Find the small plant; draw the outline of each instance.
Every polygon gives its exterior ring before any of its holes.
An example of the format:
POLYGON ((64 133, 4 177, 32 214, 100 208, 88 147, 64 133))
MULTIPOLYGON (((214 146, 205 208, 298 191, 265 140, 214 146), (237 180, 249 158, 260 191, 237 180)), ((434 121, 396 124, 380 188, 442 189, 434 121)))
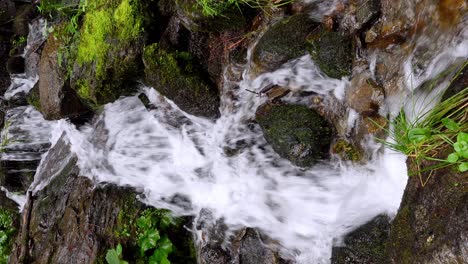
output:
POLYGON ((432 174, 433 171, 444 167, 455 166, 458 171, 465 172, 468 168, 468 134, 465 132, 468 131, 468 88, 465 89, 445 100, 438 103, 433 109, 426 112, 421 115, 413 121, 408 120, 404 111, 401 111, 399 115, 391 122, 393 129, 391 130, 386 129, 393 141, 383 141, 384 144, 391 149, 400 152, 413 159, 417 170, 408 172, 410 176, 416 174, 419 176, 422 186, 426 184, 432 174), (446 151, 447 145, 451 146, 453 151, 445 157, 440 157, 442 151, 446 151), (422 179, 422 172, 430 171, 426 179, 422 179), (426 161, 424 169, 423 166, 423 161, 426 161))
MULTIPOLYGON (((143 261, 146 263, 155 264, 170 264, 168 257, 173 250, 173 244, 167 236, 163 234, 167 229, 175 224, 173 218, 169 215, 169 211, 165 210, 146 209, 140 216, 133 227, 136 228, 136 243, 138 246, 139 251, 135 259, 143 261)), ((120 244, 114 249, 108 249, 106 256, 106 260, 108 264, 123 264, 128 263, 122 259, 122 247, 120 244)), ((130 232, 131 226, 125 226, 123 233, 118 233, 124 237, 131 237, 130 232)))
POLYGON ((16 230, 14 227, 13 222, 13 215, 8 211, 2 209, 1 211, 0 209, 0 263, 8 263, 8 260, 11 249, 13 233, 14 234, 16 230))
POLYGON ((121 244, 118 244, 116 248, 108 250, 106 256, 106 260, 108 264, 128 264, 128 262, 124 260, 122 260, 122 248, 121 244))
POLYGON ((197 0, 197 3, 201 8, 204 16, 210 17, 221 16, 227 10, 233 7, 233 6, 239 8, 243 5, 248 6, 252 8, 258 8, 263 9, 269 7, 280 7, 289 4, 295 0, 234 0, 197 0))

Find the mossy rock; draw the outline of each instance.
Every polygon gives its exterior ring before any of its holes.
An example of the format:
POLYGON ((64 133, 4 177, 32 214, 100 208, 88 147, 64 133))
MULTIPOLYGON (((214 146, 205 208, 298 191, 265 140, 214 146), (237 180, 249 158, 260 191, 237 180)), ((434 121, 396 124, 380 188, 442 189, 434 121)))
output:
POLYGON ((174 10, 178 10, 178 15, 188 19, 181 19, 187 22, 191 22, 187 26, 192 30, 206 32, 220 32, 228 30, 239 30, 244 28, 248 25, 248 21, 258 13, 258 10, 248 5, 241 3, 235 3, 228 1, 206 1, 208 8, 203 8, 200 4, 201 1, 191 0, 176 0, 174 8, 167 4, 168 1, 162 1, 164 9, 163 11, 174 10), (210 12, 207 10, 213 10, 210 12))
POLYGON ((188 52, 170 52, 161 48, 157 43, 145 47, 144 56, 146 83, 154 87, 161 93, 173 101, 183 110, 191 114, 201 116, 213 118, 219 116, 219 100, 218 93, 214 85, 202 78, 202 74, 196 70, 193 64, 193 58, 188 52))
POLYGON ((294 59, 306 54, 307 51, 306 38, 319 24, 311 19, 307 14, 300 14, 282 19, 269 28, 267 32, 262 37, 254 49, 253 60, 255 64, 261 72, 266 71, 273 71, 289 60, 294 59))
POLYGON ((341 33, 329 31, 322 26, 314 29, 314 33, 308 36, 308 49, 311 56, 314 61, 326 75, 332 78, 340 79, 341 77, 350 75, 351 73, 353 57, 353 47, 351 38, 342 35, 341 33))
POLYGON ((468 87, 468 61, 465 61, 457 70, 455 75, 452 79, 449 86, 442 97, 442 100, 445 100, 455 95, 460 92, 464 89, 468 87))
POLYGON ((363 151, 358 147, 351 143, 350 143, 343 139, 339 139, 333 144, 332 148, 332 152, 336 154, 341 158, 344 160, 349 161, 357 162, 362 160, 363 156, 363 151))
POLYGON ((145 37, 144 26, 148 24, 148 14, 145 9, 146 5, 143 1, 135 0, 118 0, 102 3, 98 0, 92 0, 83 18, 83 23, 80 29, 80 38, 76 45, 75 59, 71 67, 73 71, 72 78, 72 86, 88 105, 97 106, 116 100, 121 96, 129 95, 135 92, 137 87, 137 80, 142 69, 141 56, 145 37))
POLYGON ((0 191, 0 263, 8 263, 8 259, 19 227, 19 213, 18 209, 17 204, 8 198, 3 191, 0 191))
POLYGON ((307 167, 312 165, 318 161, 329 157, 330 146, 333 134, 333 129, 329 122, 326 120, 315 111, 301 105, 280 105, 264 104, 257 109, 256 118, 264 133, 266 140, 271 144, 273 148, 281 157, 289 159, 292 163, 298 166, 307 167))

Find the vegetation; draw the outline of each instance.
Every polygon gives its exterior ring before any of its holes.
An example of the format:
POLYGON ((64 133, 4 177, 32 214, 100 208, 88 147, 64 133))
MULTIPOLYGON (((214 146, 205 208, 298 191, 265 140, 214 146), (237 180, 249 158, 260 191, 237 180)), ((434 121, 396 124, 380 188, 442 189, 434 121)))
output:
POLYGON ((392 141, 383 142, 390 148, 404 154, 413 159, 416 165, 416 170, 408 172, 412 175, 418 174, 423 187, 430 177, 424 180, 422 178, 422 172, 431 171, 442 168, 452 166, 460 172, 464 172, 468 170, 468 127, 468 87, 449 98, 440 102, 431 110, 424 113, 414 120, 410 121, 403 110, 392 122, 392 130, 388 131, 392 141), (445 155, 447 147, 451 148, 449 154, 445 155), (445 154, 441 157, 441 153, 445 154))
MULTIPOLYGON (((146 209, 140 216, 136 221, 137 222, 130 221, 129 225, 124 225, 118 234, 119 236, 126 237, 131 237, 132 230, 136 228, 136 240, 139 250, 138 255, 133 257, 138 261, 146 263, 165 264, 169 264, 169 254, 173 252, 173 245, 166 233, 168 229, 176 225, 175 220, 170 215, 168 210, 162 210, 146 209)), ((106 256, 106 260, 108 264, 121 264, 128 263, 122 259, 122 247, 119 243, 115 249, 108 249, 106 256)))
POLYGON ((203 15, 211 17, 223 15, 226 11, 231 9, 233 6, 238 8, 240 11, 240 6, 244 5, 253 8, 259 8, 263 9, 269 7, 280 7, 289 4, 295 0, 280 0, 276 1, 264 0, 208 0, 197 0, 197 4, 202 8, 203 15))
POLYGON ((2 209, 1 211, 0 209, 0 263, 8 263, 8 260, 11 249, 12 243, 12 237, 16 230, 14 227, 13 222, 13 217, 12 213, 6 210, 2 209))

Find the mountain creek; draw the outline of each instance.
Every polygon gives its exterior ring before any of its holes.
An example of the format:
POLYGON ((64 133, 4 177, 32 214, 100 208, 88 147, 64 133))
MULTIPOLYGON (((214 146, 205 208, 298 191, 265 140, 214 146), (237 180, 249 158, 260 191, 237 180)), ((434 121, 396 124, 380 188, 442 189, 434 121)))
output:
POLYGON ((468 263, 468 2, 462 0, 67 0, 0 0, 0 198, 0 263, 86 263, 223 264, 468 263))

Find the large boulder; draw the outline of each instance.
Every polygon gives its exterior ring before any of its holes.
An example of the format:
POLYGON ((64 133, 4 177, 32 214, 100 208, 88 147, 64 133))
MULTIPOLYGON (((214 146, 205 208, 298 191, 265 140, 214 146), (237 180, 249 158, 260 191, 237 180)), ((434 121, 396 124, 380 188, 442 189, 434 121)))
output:
POLYGON ((319 24, 313 20, 306 14, 300 14, 282 19, 270 27, 260 39, 253 52, 253 61, 257 67, 259 72, 272 71, 280 67, 281 65, 289 60, 294 59, 306 54, 306 38, 319 24))
POLYGON ((386 241, 388 237, 390 228, 390 218, 385 215, 379 215, 367 223, 346 235, 344 239, 344 245, 337 247, 333 247, 332 254, 331 264, 349 264, 353 263, 380 264, 389 263, 388 258, 386 255, 386 241))
MULTIPOLYGON (((468 263, 468 180, 468 172, 461 173, 450 167, 421 172, 417 175, 409 178, 398 213, 392 223, 388 243, 388 254, 392 263, 468 263)), ((412 157, 407 162, 408 170, 413 172, 422 168, 428 168, 435 164, 429 161, 423 161, 420 168, 412 157)), ((451 150, 451 146, 441 150, 436 157, 441 158, 446 157, 451 150)))
POLYGON ((258 108, 256 114, 256 119, 263 131, 266 139, 272 146, 275 151, 281 156, 290 160, 293 164, 306 167, 326 158, 329 156, 330 146, 333 134, 333 129, 329 122, 326 120, 315 111, 301 105, 275 105, 266 103, 258 108))
POLYGON ((69 81, 67 74, 59 59, 59 55, 58 55, 61 43, 59 39, 54 35, 50 35, 42 53, 39 65, 39 88, 40 108, 45 118, 51 120, 64 118, 68 117, 73 118, 87 112, 87 110, 81 102, 75 91, 70 88, 69 81))
MULTIPOLYGON (((140 249, 137 243, 138 237, 138 232, 143 232, 137 223, 142 216, 150 217, 152 222, 164 213, 153 208, 149 208, 136 199, 137 192, 131 188, 118 187, 114 185, 96 185, 87 177, 81 176, 77 165, 77 157, 71 152, 68 143, 62 137, 49 152, 44 160, 33 187, 48 183, 29 198, 22 213, 22 229, 16 240, 9 263, 106 263, 105 257, 108 250, 115 248, 120 243, 123 248, 123 259, 145 263, 145 257, 140 255, 140 249)), ((194 257, 191 251, 192 235, 182 226, 191 224, 185 219, 175 219, 172 225, 172 219, 167 230, 158 226, 162 238, 166 233, 173 246, 173 252, 169 256, 169 260, 173 263, 195 263, 194 257)))
POLYGON ((181 109, 191 114, 196 115, 213 118, 219 116, 219 107, 220 103, 216 86, 211 83, 207 80, 203 79, 193 62, 191 55, 186 52, 169 52, 161 47, 156 43, 146 47, 144 52, 145 78, 147 84, 152 86, 164 95, 175 102, 181 109))
POLYGON ((308 49, 313 60, 325 74, 332 78, 340 79, 341 77, 350 75, 351 73, 353 58, 353 47, 351 37, 345 36, 338 32, 329 31, 323 26, 321 26, 316 28, 312 34, 308 36, 308 49))

